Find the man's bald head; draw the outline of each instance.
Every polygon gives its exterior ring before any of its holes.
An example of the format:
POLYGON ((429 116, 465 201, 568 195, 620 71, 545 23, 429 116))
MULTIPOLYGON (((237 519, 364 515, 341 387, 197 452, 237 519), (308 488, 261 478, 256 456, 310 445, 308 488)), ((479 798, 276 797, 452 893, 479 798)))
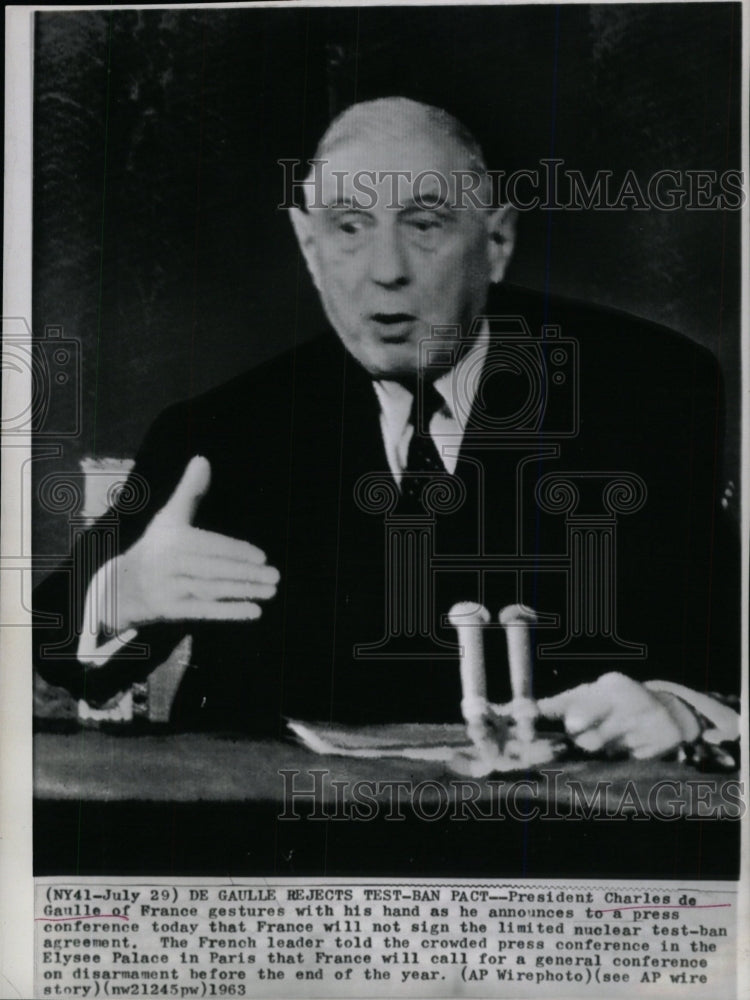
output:
POLYGON ((456 168, 473 170, 482 175, 488 173, 482 149, 470 130, 451 114, 443 109, 403 97, 388 97, 354 104, 339 114, 331 123, 318 144, 315 159, 326 160, 343 145, 361 140, 371 141, 377 144, 398 141, 408 144, 420 136, 454 147, 465 156, 464 162, 456 163, 456 168))

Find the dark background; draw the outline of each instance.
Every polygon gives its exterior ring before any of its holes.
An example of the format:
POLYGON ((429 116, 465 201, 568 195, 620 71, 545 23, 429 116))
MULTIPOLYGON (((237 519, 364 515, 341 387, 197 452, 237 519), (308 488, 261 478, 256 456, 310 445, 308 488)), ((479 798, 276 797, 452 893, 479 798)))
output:
MULTIPOLYGON (((211 386, 313 334, 323 319, 284 213, 276 209, 284 194, 278 158, 309 157, 331 116, 353 101, 397 93, 445 106, 477 133, 493 169, 535 168, 542 157, 559 156, 590 180, 596 170, 635 171, 644 184, 656 170, 740 169, 740 5, 707 3, 680 5, 201 10, 40 13, 35 22, 34 333, 54 324, 79 343, 82 361, 80 434, 55 442, 54 429, 71 423, 72 384, 53 389, 45 425, 60 454, 35 461, 36 481, 52 472, 75 471, 82 456, 131 457, 151 420, 169 403, 211 386)), ((728 211, 536 212, 521 214, 518 249, 507 280, 620 308, 681 330, 718 354, 727 378, 729 408, 726 476, 734 477, 739 445, 739 213, 728 211)), ((40 511, 34 520, 37 554, 65 552, 68 515, 40 511)))

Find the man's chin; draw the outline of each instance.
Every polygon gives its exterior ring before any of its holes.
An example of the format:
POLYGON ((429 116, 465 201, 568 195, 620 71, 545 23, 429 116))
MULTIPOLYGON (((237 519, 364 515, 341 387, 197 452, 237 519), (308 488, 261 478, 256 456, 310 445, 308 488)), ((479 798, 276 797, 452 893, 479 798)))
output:
POLYGON ((359 336, 339 335, 346 348, 373 379, 396 380, 412 380, 420 374, 420 356, 425 352, 419 349, 423 341, 430 338, 430 328, 423 322, 417 321, 407 324, 379 324, 377 329, 366 328, 366 332, 359 330, 359 336))
POLYGON ((419 374, 419 343, 410 341, 381 343, 367 352, 366 356, 360 359, 361 362, 373 378, 386 380, 413 379, 419 374))

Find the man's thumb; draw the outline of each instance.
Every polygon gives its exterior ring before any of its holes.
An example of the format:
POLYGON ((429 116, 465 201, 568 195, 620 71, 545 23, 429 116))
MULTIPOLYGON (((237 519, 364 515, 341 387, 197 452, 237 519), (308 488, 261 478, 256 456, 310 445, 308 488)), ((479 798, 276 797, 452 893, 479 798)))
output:
POLYGON ((211 478, 211 471, 210 464, 204 456, 195 456, 189 462, 181 479, 169 500, 160 512, 161 519, 167 518, 172 523, 187 525, 191 524, 201 500, 209 489, 211 478))

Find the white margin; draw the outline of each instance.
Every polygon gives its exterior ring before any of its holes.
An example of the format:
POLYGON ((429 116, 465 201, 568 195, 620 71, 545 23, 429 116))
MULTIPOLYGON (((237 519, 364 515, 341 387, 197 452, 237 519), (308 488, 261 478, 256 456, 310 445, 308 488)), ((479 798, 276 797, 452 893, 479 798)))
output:
MULTIPOLYGON (((22 477, 30 473, 31 435, 14 435, 11 442, 2 441, 2 502, 0 509, 0 621, 14 621, 14 626, 0 630, 0 868, 0 993, 6 997, 33 997, 32 760, 32 694, 30 613, 22 607, 30 598, 30 573, 22 569, 25 554, 30 569, 30 554, 19 553, 19 526, 28 539, 31 520, 30 504, 23 504, 22 477), (27 590, 27 601, 23 600, 22 590, 27 590)), ((6 8, 5 99, 5 176, 3 252, 3 317, 15 316, 30 321, 32 277, 31 237, 32 187, 33 16, 31 7, 6 8)), ((31 371, 7 368, 3 354, 2 413, 20 413, 31 398, 31 371)))

